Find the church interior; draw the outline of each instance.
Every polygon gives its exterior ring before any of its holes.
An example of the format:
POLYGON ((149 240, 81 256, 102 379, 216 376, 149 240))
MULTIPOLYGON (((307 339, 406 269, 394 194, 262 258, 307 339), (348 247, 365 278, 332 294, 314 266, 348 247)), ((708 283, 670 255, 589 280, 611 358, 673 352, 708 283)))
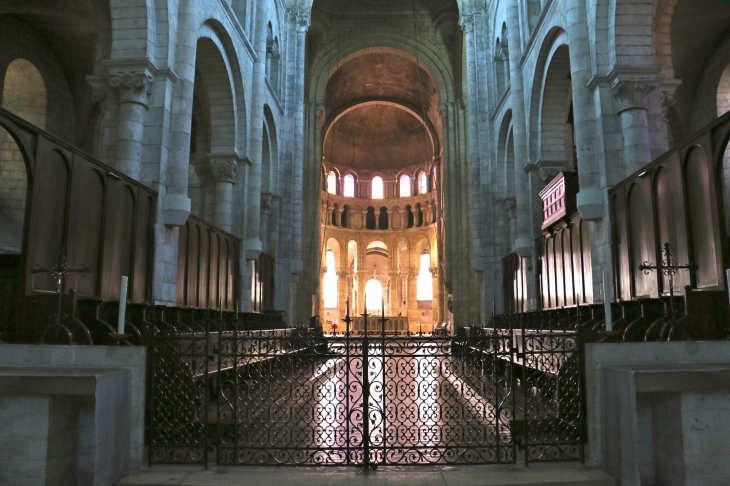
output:
MULTIPOLYGON (((203 474, 214 469, 245 477, 251 466, 301 466, 279 479, 285 485, 307 466, 342 468, 346 484, 417 465, 451 485, 477 474, 484 484, 730 485, 730 2, 726 0, 34 0, 0 0, 0 451, 0 485, 156 484, 155 473, 194 466, 203 474)), ((315 484, 322 481, 315 467, 305 473, 315 484)))

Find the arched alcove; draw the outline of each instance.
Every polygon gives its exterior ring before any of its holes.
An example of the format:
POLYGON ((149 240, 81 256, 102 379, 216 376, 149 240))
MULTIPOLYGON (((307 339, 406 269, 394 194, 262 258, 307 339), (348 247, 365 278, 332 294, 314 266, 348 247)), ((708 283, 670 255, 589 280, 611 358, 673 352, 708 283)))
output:
MULTIPOLYGON (((0 171, 3 175, 0 184, 0 253, 20 255, 22 249, 27 191, 27 177, 25 161, 21 152, 14 140, 7 131, 0 127, 0 171)), ((2 95, 2 107, 41 128, 45 128, 47 105, 46 87, 41 75, 34 65, 25 59, 16 59, 10 63, 5 74, 2 95)))

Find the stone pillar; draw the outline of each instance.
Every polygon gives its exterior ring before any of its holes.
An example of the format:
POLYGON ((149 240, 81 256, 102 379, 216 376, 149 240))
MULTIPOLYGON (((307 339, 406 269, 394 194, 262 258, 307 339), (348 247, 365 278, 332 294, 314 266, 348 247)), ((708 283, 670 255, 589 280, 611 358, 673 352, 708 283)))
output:
POLYGON ((623 139, 623 159, 626 176, 638 171, 652 160, 648 120, 647 96, 658 86, 660 80, 657 75, 660 68, 643 69, 644 73, 634 71, 638 68, 632 68, 629 74, 622 73, 622 68, 614 67, 609 76, 612 85, 614 97, 619 102, 619 108, 617 112, 621 120, 623 139))
POLYGON ((361 214, 361 229, 366 229, 367 216, 368 210, 366 209, 362 209, 360 210, 361 214))
POLYGON ((268 254, 272 255, 269 245, 269 238, 270 234, 269 229, 271 219, 272 199, 272 194, 267 192, 265 193, 261 193, 260 205, 261 211, 261 231, 260 235, 262 243, 262 249, 266 251, 268 254))
POLYGON ((238 164, 238 156, 234 154, 223 155, 213 154, 209 154, 208 159, 215 184, 215 201, 214 224, 225 231, 230 232, 232 223, 233 199, 233 187, 238 164))
POLYGON ((386 207, 386 213, 388 221, 388 227, 389 231, 394 229, 393 218, 393 210, 388 207, 386 207))
POLYGON ((408 274, 408 309, 409 327, 412 332, 418 332, 418 323, 420 319, 417 303, 417 279, 419 271, 420 270, 411 268, 408 274))
POLYGON ((336 226, 341 226, 341 221, 342 209, 339 204, 335 204, 334 206, 333 204, 334 216, 334 221, 333 225, 336 226))
POLYGON ((388 273, 390 280, 390 296, 388 314, 390 317, 397 316, 400 306, 398 292, 398 285, 400 273, 397 269, 390 269, 388 273))
POLYGON ((257 260, 262 250, 260 218, 260 203, 262 168, 262 155, 264 112, 264 106, 267 95, 266 78, 266 60, 268 9, 268 2, 257 3, 254 33, 254 47, 256 55, 253 69, 250 136, 249 147, 249 157, 251 164, 249 168, 247 185, 248 189, 244 248, 244 252, 246 260, 257 260))
POLYGON ((362 270, 358 272, 358 299, 357 316, 363 313, 364 306, 365 300, 365 288, 366 282, 369 276, 366 272, 362 270))
POLYGON ((438 266, 433 266, 428 268, 432 276, 432 293, 433 297, 432 302, 432 319, 440 324, 443 321, 441 305, 440 304, 440 288, 438 274, 438 266))
POLYGON ((519 0, 510 0, 507 9, 507 29, 509 49, 510 83, 510 100, 512 105, 514 154, 515 208, 515 228, 511 233, 513 250, 523 257, 531 257, 533 252, 529 189, 526 168, 530 166, 528 158, 522 70, 520 66, 520 61, 522 54, 522 46, 519 19, 519 0))
POLYGON ((585 0, 567 0, 566 5, 566 18, 570 55, 575 141, 577 154, 579 181, 579 192, 577 196, 577 207, 583 219, 590 221, 602 219, 605 213, 604 192, 601 188, 600 174, 601 168, 598 162, 595 106, 591 90, 587 87, 592 77, 591 55, 590 50, 591 42, 589 38, 585 0))
POLYGON ((145 117, 148 106, 148 98, 152 91, 153 80, 151 72, 147 69, 134 72, 122 72, 112 73, 109 79, 109 86, 118 91, 118 118, 115 167, 121 172, 135 180, 139 180, 141 167, 145 117))
POLYGON ((344 329, 344 323, 341 322, 346 313, 347 301, 349 295, 348 288, 349 277, 350 273, 347 271, 337 271, 338 281, 338 330, 341 333, 344 329))

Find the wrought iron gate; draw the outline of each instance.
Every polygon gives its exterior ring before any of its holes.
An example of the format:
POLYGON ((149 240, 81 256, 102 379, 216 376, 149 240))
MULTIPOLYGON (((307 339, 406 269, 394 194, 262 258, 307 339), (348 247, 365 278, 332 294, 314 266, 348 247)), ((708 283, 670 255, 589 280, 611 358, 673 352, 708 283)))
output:
MULTIPOLYGON (((578 420, 582 420, 581 400, 565 402, 544 396, 555 382, 560 394, 574 385, 563 377, 552 381, 546 367, 553 358, 541 353, 548 349, 546 342, 536 347, 524 332, 521 341, 512 330, 474 330, 452 338, 421 334, 391 335, 381 332, 355 336, 351 333, 323 335, 304 328, 266 331, 232 331, 193 333, 160 333, 153 338, 148 439, 150 463, 208 463, 208 452, 221 465, 351 465, 373 468, 379 465, 500 464, 517 462, 519 444, 525 448, 527 461, 583 458, 570 452, 570 425, 578 406, 578 420), (528 370, 527 363, 535 363, 536 369, 528 370)), ((569 357, 559 362, 566 371, 569 357)))

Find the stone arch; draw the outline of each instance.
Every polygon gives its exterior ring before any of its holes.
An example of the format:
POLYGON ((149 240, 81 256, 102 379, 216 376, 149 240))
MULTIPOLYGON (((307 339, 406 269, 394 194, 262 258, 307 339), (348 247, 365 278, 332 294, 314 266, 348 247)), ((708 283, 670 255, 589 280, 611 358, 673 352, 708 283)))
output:
POLYGON ((209 113, 210 133, 210 152, 215 153, 234 153, 236 148, 236 128, 237 124, 230 72, 224 57, 215 42, 208 37, 201 37, 198 41, 196 52, 196 84, 201 83, 207 98, 207 109, 209 113))
POLYGON ((279 194, 279 158, 278 139, 276 126, 272 111, 266 103, 264 106, 264 120, 262 160, 262 192, 268 192, 275 194, 279 194))
POLYGON ((432 154, 436 154, 440 149, 440 145, 437 132, 434 126, 428 118, 425 118, 418 113, 418 108, 410 106, 401 100, 396 101, 382 100, 361 100, 347 106, 328 117, 323 126, 322 133, 322 140, 323 152, 326 152, 326 148, 327 140, 337 121, 352 111, 356 110, 363 107, 375 105, 382 106, 387 106, 402 110, 412 116, 425 127, 430 139, 431 144, 432 154))
MULTIPOLYGON (((20 254, 22 250, 28 187, 28 162, 22 151, 20 145, 8 131, 0 126, 0 172, 7 183, 0 184, 0 252, 20 254)), ((16 59, 10 63, 4 75, 1 96, 3 108, 41 128, 45 128, 48 103, 46 85, 42 76, 34 64, 24 59, 16 59)))
MULTIPOLYGON (((207 39, 203 43, 214 55, 218 75, 214 79, 218 82, 222 97, 229 100, 229 107, 219 105, 225 112, 226 120, 233 120, 231 128, 218 135, 215 143, 211 141, 211 148, 222 146, 226 153, 233 156, 245 148, 247 136, 246 110, 242 72, 233 44, 227 32, 232 30, 225 27, 226 20, 217 18, 222 14, 218 10, 203 6, 189 1, 181 5, 181 29, 198 34, 180 36, 178 40, 175 70, 179 78, 173 89, 173 105, 182 108, 174 117, 170 135, 170 161, 168 171, 168 195, 187 196, 188 186, 188 175, 187 164, 189 160, 192 123, 193 100, 196 80, 196 62, 198 46, 202 39, 207 39), (220 88, 227 82, 228 89, 220 88)), ((240 204, 234 204, 233 231, 239 234, 241 229, 240 204)), ((243 171, 237 171, 236 182, 241 180, 243 171)), ((242 198, 237 190, 234 199, 238 203, 242 198)))
MULTIPOLYGON (((385 33, 381 35, 359 35, 347 40, 343 45, 333 45, 321 52, 312 62, 312 74, 308 96, 319 104, 323 102, 327 82, 332 74, 342 63, 361 55, 386 52, 398 55, 415 62, 432 77, 439 92, 440 103, 451 101, 455 93, 455 83, 449 66, 444 62, 443 57, 438 48, 425 39, 420 39, 417 47, 413 39, 401 34, 385 33)), ((429 113, 432 122, 438 127, 436 113, 429 113)))
POLYGON ((530 102, 529 137, 530 160, 538 162, 544 160, 552 160, 548 157, 556 157, 556 152, 559 160, 565 160, 564 153, 560 152, 559 138, 564 135, 564 127, 557 123, 542 123, 552 121, 543 119, 543 112, 545 97, 550 101, 549 108, 558 109, 558 114, 553 111, 546 113, 551 117, 553 122, 558 121, 561 112, 560 107, 565 105, 559 101, 559 92, 566 83, 571 84, 567 79, 560 79, 560 71, 565 67, 568 71, 562 75, 570 74, 570 59, 567 35, 563 29, 555 27, 546 37, 538 55, 538 60, 533 78, 533 83, 530 102), (543 151, 543 136, 544 128, 548 128, 549 141, 555 142, 552 147, 544 147, 551 151, 543 151), (552 80, 550 88, 554 92, 546 91, 546 85, 552 80), (554 60, 558 61, 551 73, 550 67, 554 60), (560 50, 557 59, 555 54, 560 50), (549 74, 553 74, 549 79, 549 74), (567 60, 567 66, 564 65, 567 60))
POLYGON ((723 71, 718 84, 717 91, 717 99, 716 104, 718 117, 719 117, 730 111, 730 64, 728 64, 723 71))
POLYGON ((497 189, 500 199, 515 197, 514 145, 512 127, 512 110, 507 110, 502 119, 498 136, 497 147, 498 174, 497 183, 498 187, 497 189))

